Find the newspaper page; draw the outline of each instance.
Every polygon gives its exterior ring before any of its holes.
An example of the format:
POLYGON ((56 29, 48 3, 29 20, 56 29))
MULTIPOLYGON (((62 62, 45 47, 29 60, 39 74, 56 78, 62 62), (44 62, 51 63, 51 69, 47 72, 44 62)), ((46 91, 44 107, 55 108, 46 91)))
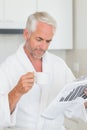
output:
POLYGON ((45 117, 43 118, 53 119, 57 117, 58 115, 63 114, 68 107, 72 106, 72 109, 74 105, 76 105, 78 97, 79 98, 80 98, 84 100, 87 98, 87 97, 84 92, 85 90, 86 88, 87 90, 87 76, 83 76, 85 77, 80 77, 82 78, 77 79, 74 81, 65 85, 64 87, 57 96, 52 102, 46 109, 42 114, 41 116, 45 117))

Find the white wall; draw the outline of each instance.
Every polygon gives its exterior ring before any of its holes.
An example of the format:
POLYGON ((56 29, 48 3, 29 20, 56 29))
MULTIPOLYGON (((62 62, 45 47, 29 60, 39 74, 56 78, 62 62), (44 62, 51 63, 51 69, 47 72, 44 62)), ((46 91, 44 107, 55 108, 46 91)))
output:
POLYGON ((4 60, 10 55, 16 51, 19 46, 24 40, 22 35, 0 35, 0 63, 4 60))
POLYGON ((87 0, 74 0, 74 36, 75 40, 74 38, 75 42, 75 48, 78 49, 87 49, 87 0))
POLYGON ((67 63, 70 67, 74 73, 77 77, 83 75, 87 75, 87 61, 86 63, 87 59, 86 57, 87 55, 87 24, 86 26, 87 22, 87 0, 74 0, 74 30, 73 28, 74 32, 73 34, 74 36, 74 49, 72 50, 67 50, 66 53, 66 61, 67 63))

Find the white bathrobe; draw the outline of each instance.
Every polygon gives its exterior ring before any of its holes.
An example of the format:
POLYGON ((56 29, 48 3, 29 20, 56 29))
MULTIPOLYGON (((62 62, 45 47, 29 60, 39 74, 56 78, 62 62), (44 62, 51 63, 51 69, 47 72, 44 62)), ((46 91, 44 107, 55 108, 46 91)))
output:
POLYGON ((64 118, 62 115, 58 117, 54 120, 50 122, 51 121, 44 121, 44 124, 42 128, 41 124, 41 120, 42 120, 40 117, 41 112, 45 109, 63 87, 66 83, 71 82, 74 78, 73 74, 62 59, 48 52, 47 51, 43 57, 42 66, 43 72, 45 72, 49 73, 49 85, 45 86, 42 88, 36 84, 34 84, 33 88, 28 92, 24 95, 22 96, 15 109, 11 116, 10 114, 8 98, 8 95, 9 91, 15 87, 20 77, 25 73, 34 71, 35 73, 35 70, 33 66, 28 58, 25 53, 23 48, 23 44, 22 46, 20 46, 16 53, 6 59, 0 66, 0 127, 4 127, 13 126, 25 128, 25 127, 29 129, 30 130, 39 130, 39 126, 41 129, 48 130, 47 126, 48 128, 49 126, 49 130, 53 129, 54 130, 64 130, 63 124, 64 118), (59 122, 56 120, 59 119, 59 122))

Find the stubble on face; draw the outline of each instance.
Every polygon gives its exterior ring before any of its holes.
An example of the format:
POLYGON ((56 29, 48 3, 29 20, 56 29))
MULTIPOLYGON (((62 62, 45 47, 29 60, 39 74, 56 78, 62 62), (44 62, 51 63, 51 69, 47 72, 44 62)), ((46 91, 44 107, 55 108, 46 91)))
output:
POLYGON ((43 49, 39 47, 33 48, 29 45, 29 41, 25 46, 25 47, 27 50, 29 55, 31 55, 31 57, 37 59, 41 59, 45 53, 46 51, 47 50, 43 50, 43 49))

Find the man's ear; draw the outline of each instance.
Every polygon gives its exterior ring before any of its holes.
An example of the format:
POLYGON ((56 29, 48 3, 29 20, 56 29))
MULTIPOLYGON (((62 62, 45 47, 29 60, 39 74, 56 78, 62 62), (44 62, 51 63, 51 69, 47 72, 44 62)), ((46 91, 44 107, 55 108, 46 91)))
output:
POLYGON ((23 34, 26 41, 29 37, 29 33, 27 29, 24 29, 23 34))

